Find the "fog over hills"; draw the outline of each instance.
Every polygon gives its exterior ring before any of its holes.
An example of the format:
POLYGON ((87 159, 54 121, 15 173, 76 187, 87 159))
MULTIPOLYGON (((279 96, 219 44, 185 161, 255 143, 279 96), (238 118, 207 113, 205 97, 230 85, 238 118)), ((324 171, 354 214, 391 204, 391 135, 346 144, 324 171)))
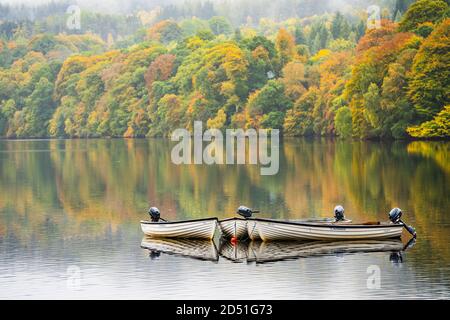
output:
MULTIPOLYGON (((206 3, 213 3, 215 7, 226 8, 233 10, 246 10, 258 7, 257 11, 263 10, 266 15, 291 12, 295 15, 300 15, 303 11, 305 16, 312 14, 319 14, 328 11, 339 11, 343 12, 358 9, 364 9, 373 4, 387 7, 391 7, 396 0, 275 0, 260 0, 256 1, 252 0, 130 0, 126 1, 120 0, 99 0, 95 1, 89 0, 0 0, 0 4, 8 4, 14 7, 24 5, 32 7, 53 3, 54 4, 76 4, 85 9, 107 13, 130 13, 142 10, 150 10, 157 7, 178 6, 190 7, 206 3)), ((258 16, 263 12, 255 12, 258 16)))

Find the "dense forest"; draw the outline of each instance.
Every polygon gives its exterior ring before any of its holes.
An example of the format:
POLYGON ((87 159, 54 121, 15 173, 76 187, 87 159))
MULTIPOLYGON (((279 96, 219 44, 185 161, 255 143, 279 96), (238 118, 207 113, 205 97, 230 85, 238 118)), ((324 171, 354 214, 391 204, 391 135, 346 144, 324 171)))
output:
POLYGON ((230 7, 206 1, 190 7, 189 3, 168 5, 124 15, 82 11, 80 30, 64 30, 67 17, 64 5, 55 3, 28 11, 28 16, 15 16, 16 11, 8 6, 0 6, 0 136, 9 138, 66 137, 141 137, 167 136, 176 128, 191 128, 194 121, 203 121, 208 128, 278 128, 287 136, 335 136, 365 139, 382 138, 448 138, 450 134, 450 75, 449 4, 442 0, 395 1, 391 7, 381 8, 379 25, 368 16, 366 9, 348 11, 318 12, 317 5, 309 5, 303 15, 295 14, 296 4, 306 0, 286 0, 285 10, 291 8, 290 13, 265 16, 266 11, 251 7, 249 0, 230 1, 230 7), (242 10, 233 19, 234 5, 247 3, 251 15, 242 10))

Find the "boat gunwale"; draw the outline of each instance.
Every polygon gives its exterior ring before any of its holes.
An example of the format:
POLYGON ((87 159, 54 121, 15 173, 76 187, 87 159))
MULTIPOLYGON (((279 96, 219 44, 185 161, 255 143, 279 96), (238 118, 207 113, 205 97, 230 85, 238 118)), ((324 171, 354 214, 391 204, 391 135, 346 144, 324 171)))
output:
POLYGON ((241 221, 247 221, 250 219, 246 219, 238 217, 231 217, 233 218, 228 218, 220 220, 219 219, 219 223, 223 222, 234 221, 234 220, 241 221))
POLYGON ((218 218, 214 217, 215 218, 207 218, 192 220, 174 221, 166 221, 154 222, 142 220, 140 222, 141 224, 152 225, 157 225, 174 224, 189 223, 196 222, 211 221, 215 221, 219 222, 218 218))
POLYGON ((340 225, 338 224, 325 224, 309 223, 289 221, 278 220, 259 218, 250 218, 250 220, 257 222, 277 223, 281 224, 299 226, 309 227, 326 228, 331 228, 346 229, 350 228, 352 229, 371 228, 375 229, 380 228, 403 228, 403 225, 399 224, 381 224, 375 225, 353 224, 340 225))

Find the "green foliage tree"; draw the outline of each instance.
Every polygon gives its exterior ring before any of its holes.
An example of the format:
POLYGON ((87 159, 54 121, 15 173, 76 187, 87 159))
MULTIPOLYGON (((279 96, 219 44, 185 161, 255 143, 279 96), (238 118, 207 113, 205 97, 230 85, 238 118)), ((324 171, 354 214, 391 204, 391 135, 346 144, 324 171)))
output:
POLYGON ((340 39, 338 38, 346 39, 349 37, 350 31, 350 27, 347 21, 344 17, 340 12, 337 12, 334 17, 331 23, 331 33, 334 39, 340 39))
POLYGON ((450 105, 446 105, 434 118, 434 119, 423 123, 419 126, 412 127, 408 128, 408 132, 412 137, 419 138, 450 138, 450 105))
POLYGON ((290 108, 292 104, 286 96, 285 97, 284 91, 285 89, 283 84, 279 81, 271 80, 260 90, 255 92, 249 99, 247 107, 250 114, 252 116, 262 115, 270 113, 272 111, 280 111, 282 112, 290 108))
POLYGON ((363 95, 364 99, 365 113, 366 118, 372 127, 378 129, 380 126, 381 114, 381 108, 380 103, 381 99, 378 86, 374 83, 371 83, 368 88, 367 92, 363 95))
POLYGON ((299 25, 298 24, 295 28, 294 36, 295 38, 295 43, 298 45, 305 45, 306 43, 306 37, 304 33, 303 28, 299 25))
POLYGON ((186 19, 181 22, 180 23, 180 28, 182 29, 184 37, 185 36, 193 36, 197 34, 201 31, 211 31, 208 22, 197 18, 194 18, 190 19, 186 19))
POLYGON ((283 127, 284 119, 285 115, 283 112, 279 111, 272 111, 262 117, 261 124, 263 128, 272 129, 282 129, 283 127))
POLYGON ((8 129, 8 123, 10 119, 12 119, 17 109, 16 110, 16 105, 14 100, 13 99, 9 99, 2 105, 0 105, 0 136, 4 136, 6 133, 8 129))
POLYGON ((335 118, 335 124, 336 130, 338 135, 343 138, 347 138, 351 137, 352 133, 352 115, 351 110, 347 107, 342 107, 337 110, 335 118))
POLYGON ((56 42, 53 36, 45 34, 46 35, 41 35, 37 36, 33 39, 31 41, 29 45, 30 49, 31 50, 39 52, 46 54, 54 48, 56 44, 56 42))
POLYGON ((211 30, 215 35, 219 35, 222 34, 227 35, 231 34, 233 30, 231 25, 229 21, 223 17, 221 17, 215 16, 217 17, 212 17, 208 22, 209 26, 211 30))
POLYGON ((37 84, 33 92, 25 101, 25 107, 22 111, 25 122, 25 127, 19 126, 17 132, 17 137, 30 137, 34 138, 47 136, 47 130, 48 122, 52 115, 54 108, 54 103, 52 99, 52 95, 54 87, 52 83, 47 78, 41 78, 37 84))

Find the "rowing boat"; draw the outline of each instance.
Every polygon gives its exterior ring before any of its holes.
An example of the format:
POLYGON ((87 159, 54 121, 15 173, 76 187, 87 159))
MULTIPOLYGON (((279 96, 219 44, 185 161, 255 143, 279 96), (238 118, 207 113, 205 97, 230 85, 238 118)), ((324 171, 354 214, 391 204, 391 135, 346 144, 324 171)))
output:
POLYGON ((218 225, 218 218, 209 218, 205 219, 171 222, 163 221, 154 222, 152 221, 141 221, 141 228, 145 235, 157 238, 180 238, 203 239, 213 239, 218 225))
POLYGON ((355 240, 370 239, 374 240, 400 238, 404 227, 402 224, 386 223, 364 224, 359 224, 343 222, 323 223, 317 223, 285 221, 255 218, 253 220, 256 226, 255 229, 258 233, 259 237, 264 241, 305 240, 355 240))
POLYGON ((260 212, 243 206, 239 207, 237 213, 244 218, 231 218, 220 221, 216 218, 211 218, 185 221, 169 222, 161 218, 159 209, 153 206, 149 210, 151 221, 141 221, 141 228, 146 235, 156 238, 182 238, 213 239, 216 231, 219 226, 225 237, 237 239, 245 239, 269 241, 300 240, 376 240, 396 238, 400 238, 404 227, 416 239, 416 233, 414 228, 405 224, 401 219, 402 213, 401 209, 395 208, 389 212, 389 223, 365 223, 359 224, 353 223, 344 217, 344 208, 339 205, 334 208, 335 216, 333 220, 328 219, 297 221, 286 221, 257 218, 252 218, 252 214, 260 212))

